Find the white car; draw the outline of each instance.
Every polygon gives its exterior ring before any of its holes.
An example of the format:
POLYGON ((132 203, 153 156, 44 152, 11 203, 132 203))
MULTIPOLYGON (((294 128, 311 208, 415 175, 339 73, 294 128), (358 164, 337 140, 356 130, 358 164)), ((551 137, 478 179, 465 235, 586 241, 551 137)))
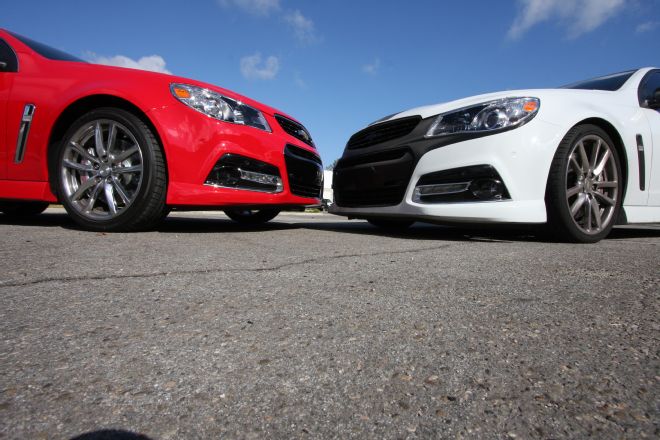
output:
POLYGON ((335 168, 333 177, 334 203, 329 212, 347 217, 366 219, 379 227, 406 227, 415 221, 489 223, 547 223, 559 239, 578 242, 595 242, 607 236, 614 224, 660 222, 660 68, 643 68, 583 81, 556 89, 519 90, 488 94, 446 103, 417 108, 381 119, 352 136, 335 168))

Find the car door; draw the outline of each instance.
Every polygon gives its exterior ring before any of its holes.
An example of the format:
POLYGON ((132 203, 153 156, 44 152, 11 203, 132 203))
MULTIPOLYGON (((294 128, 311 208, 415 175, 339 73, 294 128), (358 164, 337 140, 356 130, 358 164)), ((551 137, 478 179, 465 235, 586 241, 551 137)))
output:
POLYGON ((0 180, 6 179, 7 171, 7 166, 10 149, 8 143, 8 136, 6 123, 7 115, 7 105, 11 88, 15 75, 18 70, 18 60, 16 54, 8 43, 0 38, 0 180))
POLYGON ((658 96, 660 89, 660 70, 653 70, 647 74, 640 84, 639 91, 639 101, 650 127, 651 139, 641 139, 638 135, 638 154, 651 163, 651 169, 650 176, 645 176, 648 183, 649 196, 648 201, 648 206, 660 206, 660 104, 658 96))

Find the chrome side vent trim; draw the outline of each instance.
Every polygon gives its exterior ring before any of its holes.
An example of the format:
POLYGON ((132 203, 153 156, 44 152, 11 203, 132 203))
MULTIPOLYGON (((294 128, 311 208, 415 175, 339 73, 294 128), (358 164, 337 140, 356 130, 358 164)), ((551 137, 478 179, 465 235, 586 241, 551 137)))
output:
POLYGON ((26 104, 24 108, 23 114, 20 125, 17 142, 16 150, 14 160, 15 163, 21 163, 23 160, 28 137, 30 128, 35 111, 36 107, 34 104, 26 104))

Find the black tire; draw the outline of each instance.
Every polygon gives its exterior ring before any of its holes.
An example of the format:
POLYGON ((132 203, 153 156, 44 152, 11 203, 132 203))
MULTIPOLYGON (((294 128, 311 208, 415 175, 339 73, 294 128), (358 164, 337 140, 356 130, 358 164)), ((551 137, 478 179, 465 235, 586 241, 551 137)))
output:
POLYGON ((584 243, 595 243, 606 237, 618 219, 623 199, 621 164, 615 145, 609 135, 599 127, 591 124, 583 124, 575 127, 568 132, 557 149, 550 169, 545 198, 548 217, 548 230, 555 238, 561 241, 584 243))
POLYGON ((121 109, 108 107, 94 110, 84 115, 74 122, 65 135, 59 147, 56 166, 58 195, 63 205, 73 220, 85 229, 99 231, 124 232, 146 230, 154 227, 163 219, 167 212, 166 204, 167 174, 163 151, 153 131, 135 114, 121 109), (121 183, 127 174, 114 174, 116 170, 126 170, 131 166, 124 167, 123 163, 133 161, 135 157, 140 169, 138 178, 128 177, 140 182, 131 183, 134 187, 132 193, 124 188, 124 193, 128 198, 120 197, 119 189, 110 189, 110 199, 118 201, 111 211, 108 195, 97 189, 102 185, 112 186, 116 183, 110 180, 115 178, 121 183), (105 143, 110 144, 105 152, 107 162, 99 161, 102 155, 95 150, 92 138, 82 148, 87 154, 71 147, 72 141, 78 140, 82 132, 90 130, 94 123, 107 124, 107 130, 101 129, 101 138, 105 143), (100 174, 100 171, 88 171, 82 172, 65 165, 71 163, 73 156, 77 157, 77 165, 92 166, 93 162, 84 158, 97 159, 96 169, 105 166, 112 169, 109 176, 100 174), (85 181, 78 176, 85 175, 86 180, 97 179, 98 184, 93 185, 76 200, 73 193, 76 188, 80 190, 85 181), (114 158, 109 151, 114 144, 118 150, 117 158, 131 150, 136 151, 123 162, 113 163, 114 158), (112 125, 118 132, 111 142, 109 133, 112 125), (84 208, 84 201, 88 202, 91 207, 84 208), (92 191, 96 191, 98 197, 90 195, 92 191), (103 202, 108 212, 103 213, 103 202), (96 208, 94 201, 101 206, 96 208), (86 196, 88 200, 79 200, 86 196))
POLYGON ((0 212, 9 217, 15 217, 17 218, 34 216, 40 214, 48 208, 49 204, 48 202, 24 201, 0 201, 0 212))
POLYGON ((386 231, 397 232, 405 231, 416 222, 414 220, 410 220, 387 218, 368 218, 367 221, 372 225, 386 231))
POLYGON ((265 223, 275 218, 280 213, 280 209, 274 208, 267 208, 255 210, 236 208, 224 210, 224 213, 235 222, 245 225, 257 225, 265 223))

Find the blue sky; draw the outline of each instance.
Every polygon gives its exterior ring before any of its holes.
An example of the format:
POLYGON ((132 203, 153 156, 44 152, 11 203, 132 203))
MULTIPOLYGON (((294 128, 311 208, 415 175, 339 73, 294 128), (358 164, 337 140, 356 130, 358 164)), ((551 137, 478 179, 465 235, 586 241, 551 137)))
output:
POLYGON ((660 0, 477 0, 457 2, 433 0, 390 1, 386 0, 115 0, 108 2, 85 0, 34 0, 30 2, 3 0, 0 26, 92 61, 159 70, 220 85, 285 111, 302 121, 310 130, 326 164, 340 156, 349 135, 384 115, 414 107, 496 90, 555 86, 590 77, 636 67, 660 64, 660 0))

